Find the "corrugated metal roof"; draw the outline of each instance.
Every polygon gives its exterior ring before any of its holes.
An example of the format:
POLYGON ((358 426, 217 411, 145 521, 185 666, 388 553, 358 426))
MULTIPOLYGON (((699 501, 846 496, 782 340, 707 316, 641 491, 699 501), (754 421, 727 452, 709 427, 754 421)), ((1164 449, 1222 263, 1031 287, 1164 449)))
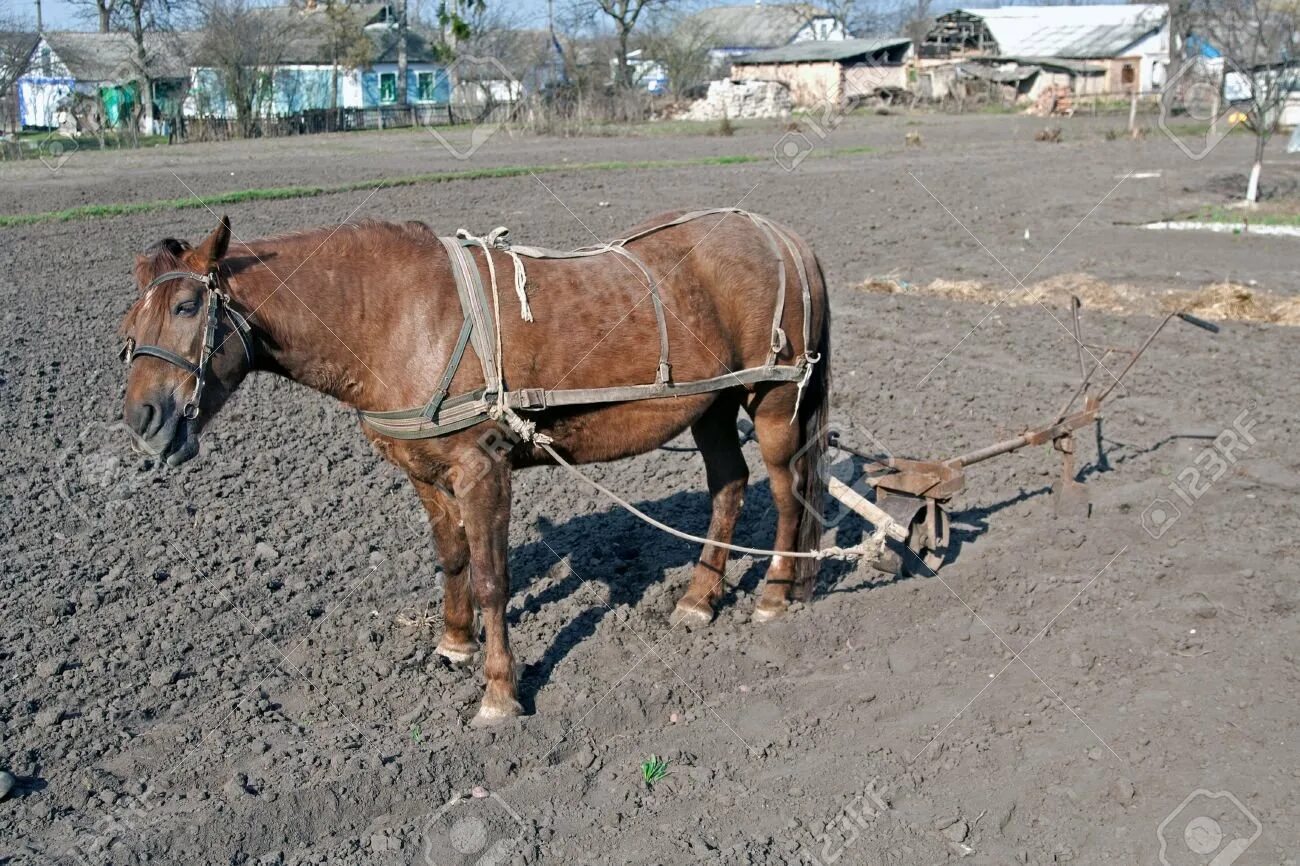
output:
POLYGON ((706 34, 712 46, 719 48, 748 48, 761 49, 778 47, 790 43, 802 28, 815 18, 834 17, 832 12, 810 4, 752 5, 722 6, 704 9, 689 17, 685 24, 693 31, 706 34))
POLYGON ((786 46, 752 52, 733 59, 733 64, 784 63, 842 61, 865 57, 910 45, 911 40, 904 37, 883 37, 867 39, 853 39, 826 41, 801 41, 786 46))
POLYGON ((1003 56, 1087 58, 1114 57, 1145 36, 1159 29, 1168 16, 1167 7, 1161 4, 1131 4, 1125 5, 1036 6, 1008 6, 989 9, 966 9, 960 11, 983 19, 1003 56))

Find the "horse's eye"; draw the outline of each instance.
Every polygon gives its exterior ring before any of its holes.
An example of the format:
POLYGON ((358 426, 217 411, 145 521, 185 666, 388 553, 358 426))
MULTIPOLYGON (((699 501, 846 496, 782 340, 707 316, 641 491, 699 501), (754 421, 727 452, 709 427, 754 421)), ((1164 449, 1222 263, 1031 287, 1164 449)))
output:
POLYGON ((190 299, 179 303, 174 308, 174 314, 178 316, 189 317, 197 313, 199 306, 197 299, 190 299))

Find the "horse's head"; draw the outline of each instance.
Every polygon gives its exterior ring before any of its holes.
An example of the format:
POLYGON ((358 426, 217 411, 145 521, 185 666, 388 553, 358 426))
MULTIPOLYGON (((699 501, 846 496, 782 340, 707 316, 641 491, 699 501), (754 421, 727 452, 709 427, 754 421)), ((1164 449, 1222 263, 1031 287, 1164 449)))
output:
POLYGON ((175 466, 198 454, 200 432, 233 392, 252 364, 252 338, 245 318, 230 306, 227 278, 220 265, 230 242, 230 221, 223 217, 219 226, 197 246, 170 238, 157 243, 136 259, 134 271, 140 294, 123 321, 122 332, 126 342, 122 353, 129 365, 123 420, 134 433, 138 446, 175 466))

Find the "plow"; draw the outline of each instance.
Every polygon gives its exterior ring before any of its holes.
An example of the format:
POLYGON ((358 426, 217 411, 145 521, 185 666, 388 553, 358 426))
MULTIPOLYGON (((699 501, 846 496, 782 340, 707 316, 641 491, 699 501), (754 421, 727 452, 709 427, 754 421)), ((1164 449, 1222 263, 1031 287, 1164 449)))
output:
POLYGON ((1219 326, 1180 310, 1167 314, 1136 348, 1085 343, 1081 331, 1079 298, 1071 299, 1073 334, 1077 349, 1080 383, 1050 420, 1015 436, 950 458, 934 460, 909 459, 874 453, 846 440, 833 430, 829 434, 832 446, 862 462, 862 477, 852 486, 828 473, 827 490, 832 497, 874 526, 877 532, 894 541, 869 563, 879 571, 903 575, 934 575, 947 560, 950 535, 950 509, 953 498, 964 489, 966 468, 1026 448, 1050 443, 1061 459, 1061 473, 1051 487, 1057 514, 1090 511, 1087 488, 1077 479, 1075 432, 1094 427, 1100 453, 1103 403, 1121 383, 1168 324, 1174 319, 1216 334, 1219 326), (1125 359, 1117 374, 1105 363, 1112 358, 1125 359), (874 490, 874 502, 864 495, 866 486, 874 490))

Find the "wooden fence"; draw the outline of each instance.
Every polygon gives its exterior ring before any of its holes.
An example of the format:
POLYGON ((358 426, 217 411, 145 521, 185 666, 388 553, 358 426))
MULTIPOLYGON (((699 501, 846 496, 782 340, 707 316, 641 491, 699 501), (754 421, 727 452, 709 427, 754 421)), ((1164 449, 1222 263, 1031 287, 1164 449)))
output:
MULTIPOLYGON (((480 104, 389 106, 366 108, 316 109, 289 114, 259 118, 253 126, 252 137, 281 137, 326 133, 468 123, 478 122, 488 115, 502 113, 507 106, 485 106, 480 104)), ((173 123, 176 133, 168 137, 182 141, 219 141, 242 137, 240 123, 233 118, 215 117, 189 117, 173 123)))

